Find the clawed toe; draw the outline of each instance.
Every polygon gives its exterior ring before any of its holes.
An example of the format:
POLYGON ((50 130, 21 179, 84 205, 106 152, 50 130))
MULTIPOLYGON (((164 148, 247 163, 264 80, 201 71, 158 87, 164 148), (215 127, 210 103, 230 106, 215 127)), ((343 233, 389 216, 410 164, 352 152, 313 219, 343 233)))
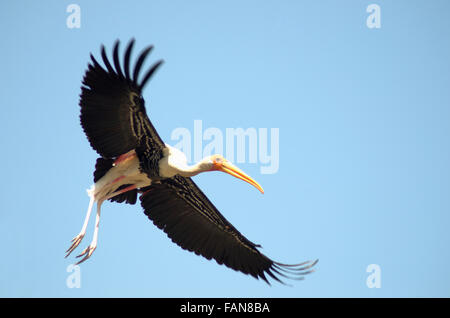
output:
POLYGON ((84 236, 84 234, 79 234, 71 240, 72 244, 66 252, 66 258, 76 249, 81 242, 84 236))
POLYGON ((83 250, 81 254, 76 257, 82 259, 75 264, 78 265, 85 261, 92 256, 93 253, 97 246, 98 233, 100 217, 101 207, 102 203, 104 199, 97 201, 95 197, 95 184, 88 192, 90 199, 88 210, 84 221, 83 226, 80 232, 77 236, 72 239, 72 244, 66 252, 66 258, 76 249, 81 242, 84 237, 94 203, 97 202, 97 213, 95 223, 95 227, 94 231, 93 238, 90 244, 87 248, 83 250))
POLYGON ((79 258, 83 256, 84 254, 84 257, 78 262, 75 264, 77 265, 81 264, 83 262, 89 258, 90 258, 97 246, 89 245, 81 254, 76 257, 79 258))

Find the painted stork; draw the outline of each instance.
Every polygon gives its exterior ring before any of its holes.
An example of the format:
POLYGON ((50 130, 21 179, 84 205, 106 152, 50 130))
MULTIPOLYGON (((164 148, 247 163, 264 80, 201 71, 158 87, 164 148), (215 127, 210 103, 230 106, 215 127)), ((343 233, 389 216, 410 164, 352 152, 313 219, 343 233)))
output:
POLYGON ((106 200, 136 204, 138 195, 145 213, 156 226, 164 231, 171 240, 182 248, 203 256, 209 260, 213 258, 221 264, 269 283, 268 278, 281 282, 281 277, 296 279, 302 279, 304 275, 312 272, 317 260, 289 265, 273 261, 258 250, 260 246, 250 241, 228 222, 190 178, 202 172, 213 171, 222 171, 249 183, 263 193, 262 187, 254 180, 220 155, 208 156, 196 164, 189 166, 185 155, 179 150, 164 143, 148 118, 142 93, 144 87, 163 61, 158 61, 148 70, 140 81, 138 79, 143 63, 154 46, 149 46, 141 52, 131 74, 130 67, 130 59, 134 43, 132 38, 125 51, 122 68, 119 58, 119 41, 115 41, 112 58, 113 64, 108 60, 104 45, 101 49, 101 55, 105 68, 101 66, 91 54, 91 60, 82 82, 80 101, 81 112, 80 119, 82 127, 92 147, 101 157, 97 159, 94 174, 94 184, 88 191, 90 200, 86 216, 80 233, 72 240, 72 244, 66 252, 66 257, 70 255, 83 239, 94 203, 97 204, 95 227, 92 241, 88 247, 81 252, 79 264, 88 259, 97 247, 99 224, 102 203, 106 200))

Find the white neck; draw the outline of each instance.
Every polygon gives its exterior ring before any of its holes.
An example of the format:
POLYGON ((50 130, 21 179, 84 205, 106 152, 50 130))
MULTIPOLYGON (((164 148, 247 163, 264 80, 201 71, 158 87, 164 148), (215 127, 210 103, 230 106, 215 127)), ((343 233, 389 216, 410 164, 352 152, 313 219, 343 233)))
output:
POLYGON ((168 145, 167 144, 164 150, 164 157, 160 160, 159 165, 159 171, 161 176, 168 178, 172 177, 177 174, 186 177, 191 177, 196 175, 202 172, 211 170, 211 163, 208 157, 191 166, 187 164, 186 156, 182 152, 175 148, 168 145))
POLYGON ((207 171, 204 166, 203 161, 201 161, 191 166, 185 165, 187 166, 177 166, 178 174, 184 177, 191 177, 196 175, 202 172, 207 171))

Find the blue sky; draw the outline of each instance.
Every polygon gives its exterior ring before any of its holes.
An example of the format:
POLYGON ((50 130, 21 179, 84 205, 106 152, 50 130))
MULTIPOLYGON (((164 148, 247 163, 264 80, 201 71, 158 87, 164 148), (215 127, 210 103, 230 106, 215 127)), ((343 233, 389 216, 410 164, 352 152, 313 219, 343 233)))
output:
MULTIPOLYGON (((0 5, 1 58, 0 97, 3 118, 0 133, 2 177, 0 209, 1 257, 0 268, 0 296, 8 297, 450 297, 449 252, 450 194, 450 89, 450 26, 448 1, 142 1, 127 2, 93 1, 3 1, 0 5), (70 241, 80 230, 89 201, 85 191, 91 184, 96 154, 90 147, 78 122, 80 84, 91 52, 97 57, 102 43, 110 49, 117 38, 125 42, 134 36, 138 50, 153 43, 152 62, 164 57, 165 63, 144 91, 148 114, 163 139, 170 144, 177 143, 170 138, 174 128, 184 127, 193 131, 194 120, 202 120, 203 128, 279 128, 279 170, 273 174, 260 174, 260 162, 238 164, 264 187, 265 195, 229 176, 214 173, 195 176, 195 180, 230 222, 252 241, 263 245, 263 253, 280 262, 291 263, 318 258, 317 271, 291 287, 275 284, 271 286, 180 249, 147 219, 139 205, 105 204, 101 216, 99 245, 92 258, 80 266, 81 288, 68 288, 66 282, 74 257, 63 258, 70 241), (371 29, 366 26, 367 6, 375 3, 381 8, 381 28, 371 29), (81 7, 81 28, 67 28, 67 5, 74 3, 81 7), (366 267, 376 263, 381 270, 381 288, 368 288, 366 267)), ((89 244, 94 223, 90 224, 87 237, 74 254, 89 244)))

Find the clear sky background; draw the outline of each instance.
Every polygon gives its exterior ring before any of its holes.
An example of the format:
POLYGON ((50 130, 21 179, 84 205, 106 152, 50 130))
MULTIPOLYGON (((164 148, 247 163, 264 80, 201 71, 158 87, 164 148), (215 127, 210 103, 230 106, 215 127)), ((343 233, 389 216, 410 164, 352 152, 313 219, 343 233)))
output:
POLYGON ((1 1, 0 8, 1 59, 0 94, 1 119, 0 132, 2 179, 0 190, 0 296, 57 297, 407 297, 450 296, 450 195, 450 26, 448 1, 72 1, 1 1), (144 92, 148 114, 163 139, 172 145, 171 132, 179 126, 193 130, 194 119, 203 120, 203 128, 280 128, 280 167, 276 174, 260 174, 260 162, 239 164, 265 188, 264 196, 247 184, 223 174, 214 173, 195 176, 195 180, 229 221, 251 240, 262 245, 264 254, 285 264, 319 258, 316 272, 289 287, 275 283, 271 286, 180 249, 147 219, 139 204, 133 206, 108 203, 103 207, 98 248, 91 259, 80 266, 81 288, 67 288, 68 267, 91 239, 93 219, 85 240, 69 259, 63 258, 72 238, 79 232, 89 203, 85 190, 93 183, 92 174, 97 154, 90 147, 79 123, 79 97, 81 80, 92 52, 97 58, 102 42, 110 51, 116 38, 125 42, 136 37, 135 54, 150 43, 156 46, 146 66, 162 57, 165 61, 144 92), (81 7, 81 29, 68 29, 66 7, 73 2, 81 7), (381 29, 368 29, 366 7, 374 2, 381 7, 381 29), (381 288, 368 288, 366 267, 375 263, 381 268, 381 288))

